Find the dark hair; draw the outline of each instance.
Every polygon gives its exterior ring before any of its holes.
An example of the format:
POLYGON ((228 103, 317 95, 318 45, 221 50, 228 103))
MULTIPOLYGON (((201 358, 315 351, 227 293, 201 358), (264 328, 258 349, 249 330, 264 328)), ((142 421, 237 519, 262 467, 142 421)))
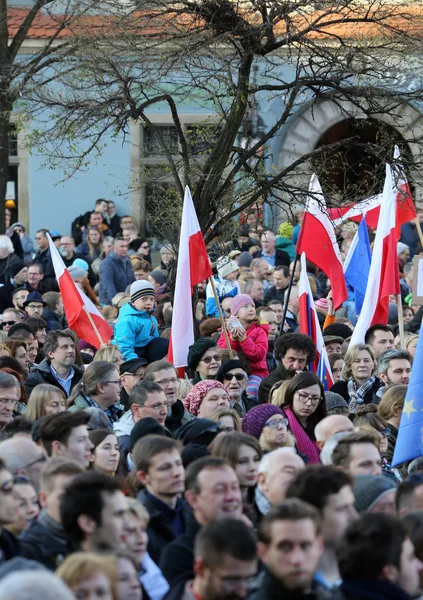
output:
POLYGON ((135 385, 131 391, 129 395, 129 406, 135 404, 143 407, 145 403, 148 399, 150 393, 162 393, 163 391, 158 384, 151 381, 145 381, 143 380, 135 385))
POLYGON ((230 466, 229 462, 221 458, 206 456, 197 460, 196 460, 190 464, 186 471, 185 481, 186 489, 194 491, 197 495, 201 490, 199 483, 199 476, 204 469, 221 469, 230 466))
POLYGON ((14 288, 12 292, 12 298, 14 298, 14 296, 22 291, 28 291, 26 287, 20 286, 21 287, 14 288))
POLYGON ((52 444, 54 441, 58 441, 63 444, 66 445, 73 429, 82 425, 87 425, 91 416, 83 410, 79 410, 75 412, 63 412, 44 417, 43 418, 40 424, 39 431, 39 438, 48 455, 51 456, 52 452, 52 444))
POLYGON ((354 426, 358 428, 363 427, 371 427, 379 432, 383 430, 387 425, 386 421, 378 414, 378 406, 374 404, 370 403, 371 404, 358 406, 354 415, 354 419, 353 420, 354 426))
POLYGON ((121 490, 119 481, 106 475, 91 471, 88 473, 84 473, 80 475, 76 475, 66 487, 61 502, 60 510, 63 529, 72 546, 77 546, 84 540, 85 534, 80 528, 78 524, 78 517, 82 514, 88 515, 96 523, 97 527, 101 527, 102 523, 102 513, 104 506, 104 494, 113 494, 121 490))
POLYGON ((29 326, 25 323, 17 322, 19 323, 16 323, 10 327, 7 333, 8 334, 8 338, 13 337, 23 337, 26 339, 30 337, 33 333, 29 326))
POLYGON ((194 555, 196 559, 201 557, 208 568, 213 569, 221 565, 227 555, 241 561, 252 561, 256 559, 256 541, 251 529, 243 521, 231 518, 225 518, 219 520, 210 522, 202 528, 196 537, 194 547, 194 555))
POLYGON ((279 271, 283 271, 283 273, 284 277, 288 277, 290 273, 289 268, 288 266, 284 265, 279 265, 275 266, 274 272, 279 271))
POLYGON ((417 488, 423 485, 423 473, 419 472, 411 474, 399 484, 396 493, 396 506, 398 511, 401 511, 403 509, 413 509, 417 510, 418 506, 414 506, 413 500, 414 492, 417 488))
POLYGON ((269 301, 266 306, 270 308, 272 308, 272 306, 279 304, 283 307, 283 301, 277 300, 278 299, 274 299, 270 301, 269 301))
POLYGON ((131 454, 136 470, 142 471, 148 473, 151 463, 151 459, 158 454, 162 452, 169 452, 175 450, 181 453, 182 449, 182 445, 179 441, 160 435, 149 434, 139 439, 135 444, 131 454))
POLYGON ((338 558, 341 577, 345 581, 351 579, 355 580, 380 579, 384 567, 390 565, 400 568, 402 546, 407 536, 406 529, 399 519, 388 514, 378 513, 376 514, 365 514, 359 519, 355 521, 347 528, 344 540, 338 550, 338 558))
POLYGON ((327 412, 325 398, 325 393, 323 385, 319 378, 313 372, 305 371, 294 376, 289 382, 284 391, 284 399, 282 409, 286 406, 293 408, 294 396, 295 393, 307 387, 314 385, 318 385, 320 389, 321 400, 314 413, 308 416, 306 430, 310 438, 314 441, 314 428, 321 420, 327 416, 327 412))
POLYGON ((350 462, 351 446, 354 444, 364 444, 362 443, 372 444, 377 447, 375 443, 375 439, 370 433, 356 432, 347 433, 339 440, 332 453, 332 464, 335 466, 340 466, 346 468, 348 468, 350 462))
POLYGON ((249 435, 239 432, 234 432, 229 435, 220 435, 213 441, 212 450, 212 456, 222 458, 228 461, 235 470, 235 468, 238 462, 239 453, 241 445, 245 445, 255 450, 261 460, 263 453, 263 451, 257 439, 249 435))
POLYGON ((259 524, 258 533, 259 540, 263 543, 269 545, 272 540, 272 524, 279 521, 296 521, 310 519, 315 525, 316 529, 316 533, 320 533, 320 518, 317 509, 309 504, 298 498, 292 498, 286 500, 277 506, 273 506, 262 519, 259 524))
POLYGON ((381 331, 392 333, 392 330, 388 325, 376 324, 372 326, 366 331, 365 338, 365 344, 371 345, 373 342, 375 338, 375 332, 380 330, 381 331))
POLYGON ((114 435, 117 439, 116 433, 109 429, 95 429, 91 431, 90 430, 89 435, 90 441, 92 442, 94 446, 92 450, 94 452, 98 445, 101 444, 104 439, 110 435, 114 435))
POLYGON ((336 494, 347 485, 352 486, 351 478, 345 472, 330 466, 312 465, 298 474, 294 481, 291 482, 287 489, 286 498, 295 497, 300 499, 314 506, 321 512, 323 511, 330 495, 336 494))
MULTIPOLYGON (((44 274, 44 269, 42 264, 38 262, 35 261, 28 265, 28 268, 34 266, 38 268, 39 272, 39 274, 44 274)), ((39 230, 42 231, 47 231, 45 230, 39 230)))
POLYGON ((0 433, 0 440, 3 441, 11 438, 17 434, 24 433, 31 434, 32 430, 33 423, 25 418, 25 416, 21 415, 14 419, 3 428, 0 433))
POLYGON ((274 349, 274 355, 276 360, 280 361, 289 349, 293 349, 299 352, 307 353, 307 362, 312 362, 315 358, 316 348, 311 338, 305 334, 299 333, 286 333, 276 339, 274 349))
MULTIPOLYGON (((14 357, 10 356, 0 356, 0 369, 7 368, 11 369, 15 371, 21 375, 23 375, 23 369, 20 363, 14 357)), ((2 386, 0 384, 0 387, 5 387, 4 385, 2 386)), ((11 386, 5 386, 8 387, 13 387, 11 386)))
POLYGON ((331 369, 334 367, 335 362, 339 360, 343 360, 344 362, 344 357, 342 354, 338 353, 334 353, 329 356, 329 362, 331 369))
POLYGON ((57 348, 59 344, 59 338, 63 337, 71 339, 75 347, 75 339, 73 333, 68 329, 65 330, 53 330, 48 332, 43 346, 43 349, 46 357, 48 357, 49 352, 54 352, 57 348))
POLYGON ((36 233, 43 233, 44 235, 45 238, 48 232, 49 234, 49 230, 47 229, 42 228, 38 230, 37 229, 36 233))
POLYGON ((176 375, 176 370, 172 363, 171 363, 166 360, 159 360, 151 363, 147 366, 144 373, 144 377, 143 381, 149 381, 154 382, 154 374, 160 371, 170 369, 174 370, 176 375))
POLYGON ((403 516, 401 519, 402 522, 407 531, 409 537, 415 548, 416 555, 419 560, 422 560, 423 556, 423 512, 419 511, 410 512, 403 516))
POLYGON ((33 334, 35 337, 35 335, 38 330, 47 328, 47 324, 45 320, 41 318, 37 317, 30 317, 24 322, 33 334))

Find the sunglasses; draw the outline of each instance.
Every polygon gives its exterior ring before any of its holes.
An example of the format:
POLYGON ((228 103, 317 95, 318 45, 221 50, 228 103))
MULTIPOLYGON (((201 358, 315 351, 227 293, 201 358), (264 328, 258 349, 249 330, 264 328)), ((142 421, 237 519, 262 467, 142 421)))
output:
POLYGON ((230 381, 234 378, 238 381, 240 382, 245 380, 245 375, 240 373, 233 374, 227 373, 223 375, 223 379, 226 381, 230 381))
POLYGON ((13 326, 14 324, 18 322, 19 321, 3 321, 1 324, 1 328, 2 328, 7 325, 9 326, 13 326))
POLYGON ((220 362, 220 357, 217 353, 216 355, 206 357, 201 359, 201 362, 203 362, 207 364, 209 364, 213 362, 220 362))

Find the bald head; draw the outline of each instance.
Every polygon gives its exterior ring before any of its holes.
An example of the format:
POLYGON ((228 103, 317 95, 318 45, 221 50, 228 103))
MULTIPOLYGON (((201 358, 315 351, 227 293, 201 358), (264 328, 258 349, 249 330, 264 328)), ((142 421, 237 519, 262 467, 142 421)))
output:
POLYGON ((281 503, 285 499, 286 489, 299 472, 305 468, 305 464, 301 457, 297 454, 294 448, 283 447, 273 451, 265 455, 260 462, 258 473, 258 483, 262 492, 273 506, 281 503))
POLYGON ((327 440, 337 433, 343 432, 344 433, 354 430, 354 427, 349 418, 343 415, 331 415, 321 420, 316 426, 314 431, 317 444, 320 450, 322 449, 327 440))
POLYGON ((18 436, 4 441, 0 443, 0 458, 5 464, 7 469, 12 475, 19 474, 28 476, 37 492, 39 489, 40 471, 46 459, 45 455, 40 448, 31 440, 25 437, 18 436))

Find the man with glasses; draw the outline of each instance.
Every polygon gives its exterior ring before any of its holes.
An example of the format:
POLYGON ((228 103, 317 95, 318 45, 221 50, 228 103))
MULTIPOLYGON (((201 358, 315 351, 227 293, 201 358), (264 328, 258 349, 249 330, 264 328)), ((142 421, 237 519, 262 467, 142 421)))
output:
POLYGON ((1 429, 13 420, 13 413, 21 397, 21 391, 16 379, 16 378, 9 374, 4 372, 0 372, 0 429, 1 429))
POLYGON ((40 447, 27 437, 18 436, 11 438, 0 443, 0 458, 5 464, 8 470, 14 475, 22 475, 28 477, 35 490, 38 492, 40 488, 40 472, 47 458, 45 454, 40 447))
POLYGON ((250 400, 246 394, 246 390, 248 382, 248 375, 245 364, 239 360, 228 360, 220 367, 216 375, 216 380, 223 384, 229 395, 230 403, 230 407, 236 410, 236 411, 242 419, 250 409, 256 405, 255 401, 250 400))
POLYGON ((28 317, 35 317, 40 318, 46 304, 43 299, 39 292, 35 291, 30 293, 23 304, 23 306, 28 317))
POLYGON ((28 267, 28 287, 29 291, 39 291, 40 293, 44 293, 44 287, 42 283, 44 276, 43 266, 39 263, 34 263, 28 267))
POLYGON ((129 410, 129 394, 135 385, 144 379, 145 370, 148 364, 144 358, 136 358, 123 362, 120 366, 120 377, 122 384, 120 395, 120 403, 124 406, 125 410, 129 410))
POLYGON ((14 484, 13 483, 13 477, 2 460, 0 460, 0 565, 16 556, 20 555, 20 550, 18 541, 15 536, 4 528, 7 525, 16 522, 18 518, 17 507, 17 500, 13 493, 14 484))
POLYGON ((145 371, 144 381, 151 381, 159 385, 165 394, 168 402, 171 407, 165 422, 166 427, 173 433, 180 427, 195 418, 185 409, 183 404, 178 398, 178 380, 177 373, 173 365, 165 360, 151 362, 145 371))
POLYGON ((130 436, 132 429, 137 422, 146 417, 152 417, 164 428, 169 437, 173 436, 165 427, 165 422, 170 408, 170 404, 160 386, 150 381, 142 381, 134 386, 129 395, 129 400, 130 408, 117 423, 115 423, 113 428, 118 440, 121 451, 129 451, 130 436))
POLYGON ((1 327, 2 331, 7 333, 12 326, 18 323, 23 321, 23 313, 16 309, 9 308, 4 311, 2 316, 1 327))

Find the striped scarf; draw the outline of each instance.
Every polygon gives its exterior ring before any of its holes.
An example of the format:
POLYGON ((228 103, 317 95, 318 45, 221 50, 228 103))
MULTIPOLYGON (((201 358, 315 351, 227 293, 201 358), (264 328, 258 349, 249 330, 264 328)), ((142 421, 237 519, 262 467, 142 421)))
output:
POLYGON ((358 389, 355 380, 351 377, 349 378, 347 383, 348 389, 348 394, 350 399, 349 406, 349 411, 354 414, 357 406, 364 403, 364 397, 368 391, 372 388, 375 382, 375 375, 366 380, 358 389))

